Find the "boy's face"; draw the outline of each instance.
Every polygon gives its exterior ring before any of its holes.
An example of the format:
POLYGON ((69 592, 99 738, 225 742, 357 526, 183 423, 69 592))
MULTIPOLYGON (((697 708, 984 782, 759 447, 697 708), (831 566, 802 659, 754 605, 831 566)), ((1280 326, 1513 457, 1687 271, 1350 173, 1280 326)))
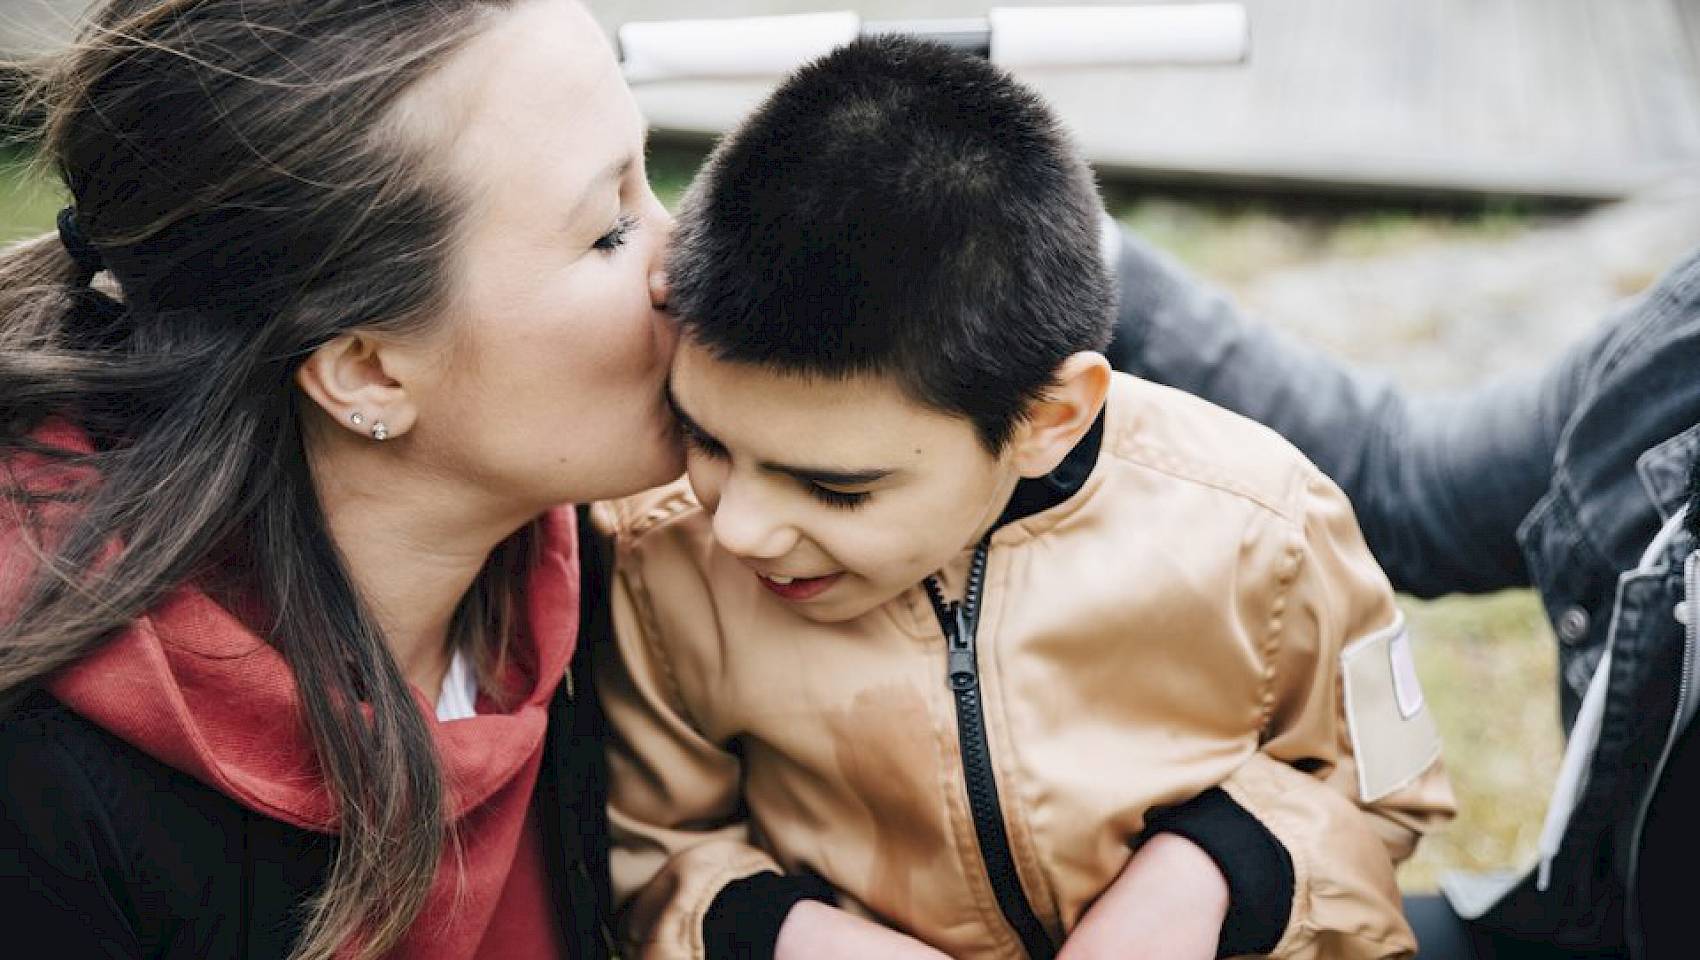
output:
POLYGON ((981 443, 971 421, 919 406, 888 378, 861 377, 844 380, 807 378, 719 361, 687 338, 679 347, 672 366, 670 394, 687 441, 687 470, 696 493, 711 517, 719 545, 748 566, 752 576, 805 617, 822 623, 854 619, 914 586, 980 537, 999 515, 1020 476, 1010 456, 993 457, 981 443))

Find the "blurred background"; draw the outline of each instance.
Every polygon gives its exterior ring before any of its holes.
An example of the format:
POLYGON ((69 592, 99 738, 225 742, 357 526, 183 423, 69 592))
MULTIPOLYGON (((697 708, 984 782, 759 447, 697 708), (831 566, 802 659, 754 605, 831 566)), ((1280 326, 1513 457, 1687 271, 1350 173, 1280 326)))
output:
MULTIPOLYGON (((1536 369, 1700 242, 1700 0, 1247 0, 1252 33, 1250 62, 1235 66, 1044 70, 1022 75, 1052 101, 1098 170, 1112 214, 1234 294, 1249 313, 1417 390, 1461 389, 1495 376, 1536 369)), ((1431 890, 1440 871, 1524 865, 1531 856, 1561 749, 1554 689, 1554 639, 1532 593, 1513 591, 1490 597, 1407 603, 1426 690, 1440 722, 1462 814, 1446 833, 1427 841, 1400 878, 1408 890, 1431 890)), ((663 199, 672 204, 718 133, 763 95, 769 81, 647 83, 636 92, 653 126, 650 172, 663 199)), ((0 241, 43 231, 63 201, 54 182, 32 166, 26 146, 0 153, 0 241)), ((846 4, 776 0, 594 0, 589 4, 610 31, 626 21, 846 9, 846 4)), ((68 35, 87 0, 0 0, 0 56, 19 57, 51 49, 68 35)), ((854 8, 869 20, 982 16, 987 6, 962 0, 865 0, 854 8)))

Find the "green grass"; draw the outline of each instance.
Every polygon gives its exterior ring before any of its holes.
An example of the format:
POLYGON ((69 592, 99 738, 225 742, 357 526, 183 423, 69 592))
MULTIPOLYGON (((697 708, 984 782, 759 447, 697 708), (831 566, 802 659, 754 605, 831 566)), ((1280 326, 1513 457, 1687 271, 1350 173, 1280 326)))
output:
POLYGON ((66 194, 58 181, 34 165, 29 154, 13 151, 0 151, 0 243, 6 243, 38 234, 52 228, 57 212, 66 203, 66 194))
POLYGON ((1114 216, 1194 268, 1231 286, 1276 269, 1331 259, 1381 256, 1449 242, 1502 240, 1518 235, 1546 215, 1513 199, 1489 199, 1472 203, 1443 205, 1432 201, 1380 205, 1364 199, 1215 194, 1200 192, 1138 192, 1111 184, 1104 189, 1106 204, 1114 216))
POLYGON ((1449 869, 1478 870, 1525 865, 1533 854, 1562 749, 1556 698, 1556 644, 1535 593, 1520 589, 1480 598, 1452 598, 1429 602, 1407 601, 1419 672, 1442 735, 1446 760, 1459 806, 1459 818, 1446 829, 1426 840, 1400 874, 1401 883, 1408 890, 1431 890, 1440 874, 1449 869))
POLYGON ((651 142, 646 161, 650 182, 659 199, 670 209, 676 209, 678 200, 707 153, 704 146, 695 143, 661 140, 651 142))

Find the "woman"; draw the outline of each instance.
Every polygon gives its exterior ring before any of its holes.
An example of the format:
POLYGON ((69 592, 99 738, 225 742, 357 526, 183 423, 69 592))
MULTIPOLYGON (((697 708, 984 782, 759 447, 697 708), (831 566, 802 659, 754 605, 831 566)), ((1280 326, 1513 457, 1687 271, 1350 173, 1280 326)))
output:
POLYGON ((672 338, 648 278, 671 224, 644 181, 643 125, 598 27, 573 0, 109 0, 45 80, 46 150, 73 197, 55 234, 13 247, 0 262, 0 774, 0 914, 71 957, 604 956, 595 717, 563 677, 581 629, 579 556, 570 504, 635 492, 681 472, 661 389, 672 338))

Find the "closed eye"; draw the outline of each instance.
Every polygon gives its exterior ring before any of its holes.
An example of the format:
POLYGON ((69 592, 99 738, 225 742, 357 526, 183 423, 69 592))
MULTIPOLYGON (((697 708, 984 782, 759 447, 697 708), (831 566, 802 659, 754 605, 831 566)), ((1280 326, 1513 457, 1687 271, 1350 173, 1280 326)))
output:
POLYGON ((636 229, 639 223, 636 217, 628 214, 622 214, 616 221, 613 227, 606 233, 593 242, 593 248, 603 252, 610 252, 617 249, 626 243, 632 231, 636 229))
POLYGON ((854 509, 866 503, 872 497, 870 492, 849 492, 837 490, 814 483, 805 483, 806 491, 815 499, 823 504, 841 509, 854 509))

